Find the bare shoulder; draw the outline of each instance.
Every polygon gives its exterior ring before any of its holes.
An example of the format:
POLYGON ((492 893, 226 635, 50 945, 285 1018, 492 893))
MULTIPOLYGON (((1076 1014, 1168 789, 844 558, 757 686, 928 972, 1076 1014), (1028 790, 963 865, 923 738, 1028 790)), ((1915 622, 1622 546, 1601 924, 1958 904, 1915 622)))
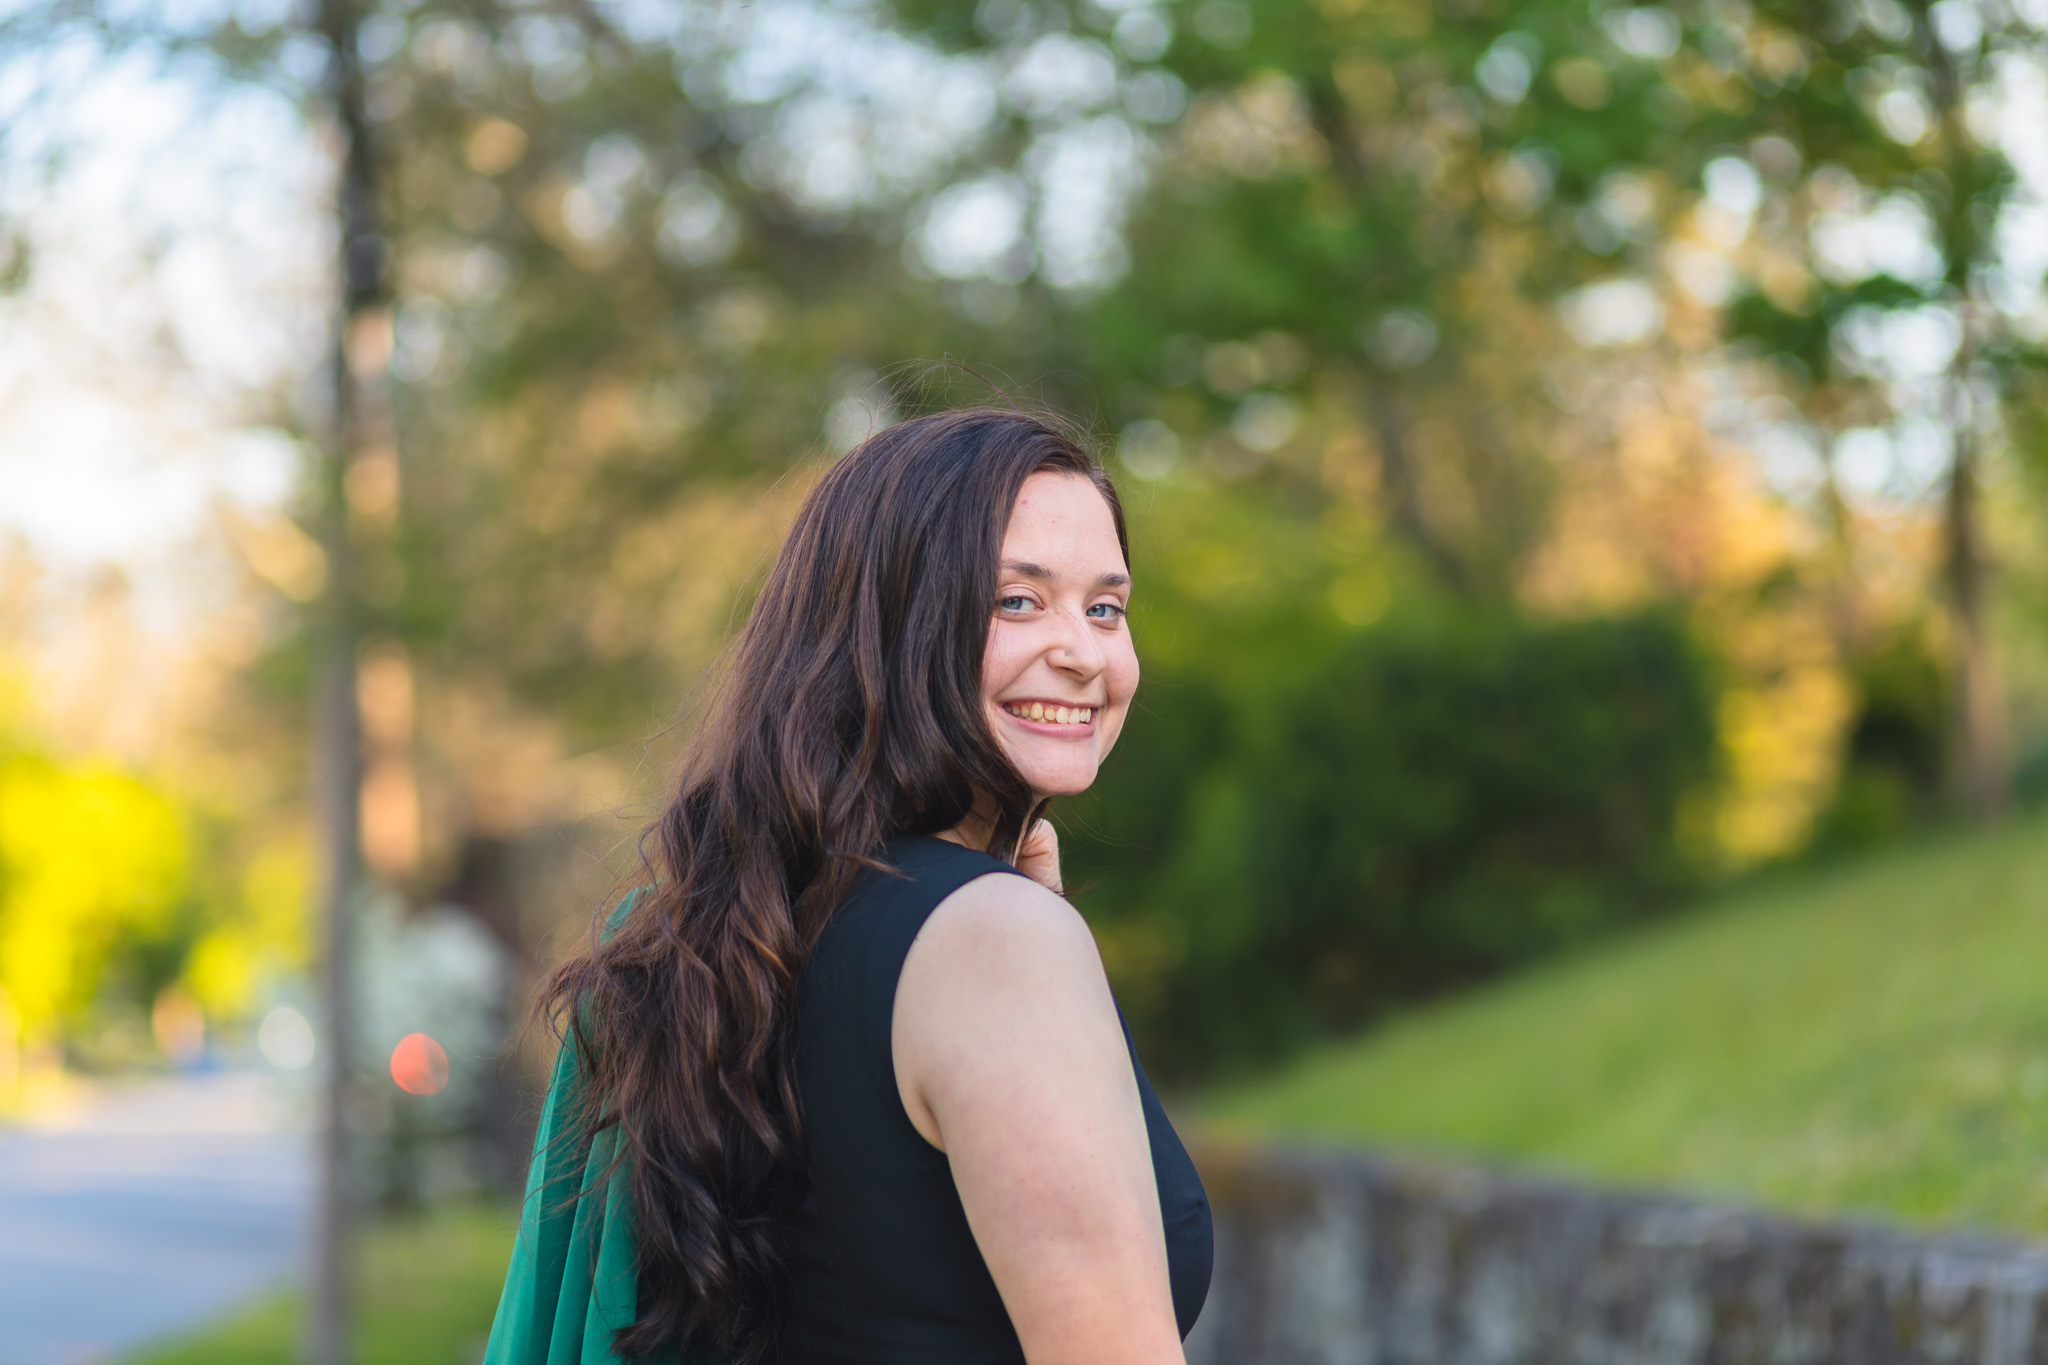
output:
POLYGON ((993 872, 965 884, 936 906, 913 945, 912 955, 969 959, 987 971, 1000 973, 1007 968, 1054 969, 1086 969, 1099 975, 1102 967, 1093 936, 1080 914, 1063 898, 1026 876, 993 872))
POLYGON ((1087 1073, 1130 1076, 1114 1004, 1095 942, 1083 918, 1062 898, 1025 877, 997 873, 966 884, 937 906, 914 942, 901 972, 892 1018, 892 1051, 901 1098, 914 1126, 934 1145, 949 1150, 971 1123, 1072 1090, 1077 1077, 1087 1073))

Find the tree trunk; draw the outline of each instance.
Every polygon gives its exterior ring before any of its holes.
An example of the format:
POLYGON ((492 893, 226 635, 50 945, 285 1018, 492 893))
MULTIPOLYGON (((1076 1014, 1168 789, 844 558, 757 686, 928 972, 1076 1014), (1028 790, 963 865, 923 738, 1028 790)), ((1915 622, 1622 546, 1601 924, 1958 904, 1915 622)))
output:
POLYGON ((1977 449, 1963 378, 1957 375, 1951 411, 1955 448, 1946 508, 1947 568, 1956 639, 1956 723, 1963 794, 1972 812, 1981 819, 1994 819, 2009 807, 2010 795, 2002 685, 1987 618, 1989 568, 1982 541, 1977 449))
POLYGON ((347 1122, 353 1024, 352 931, 360 868, 361 726, 356 681, 357 624, 347 495, 350 463, 364 441, 367 369, 361 338, 381 297, 383 247, 375 231, 373 163, 357 42, 361 13, 354 0, 322 0, 316 23, 330 50, 326 93, 340 142, 337 191, 339 297, 330 357, 331 410, 319 471, 320 537, 327 559, 316 707, 320 831, 325 878, 322 890, 321 1032, 325 1053, 319 1145, 319 1184, 313 1231, 311 1304, 306 1343, 308 1365, 344 1365, 351 1355, 352 1257, 356 1201, 351 1187, 347 1122))
POLYGON ((1926 0, 1917 0, 1911 7, 1917 53, 1928 66, 1946 174, 1946 201, 1934 205, 1952 299, 1962 326, 1962 339, 1946 379, 1946 412, 1953 448, 1945 521, 1948 587, 1955 628, 1955 730, 1962 795, 1974 815, 1989 821, 2005 811, 2010 803, 2003 690, 1987 617, 1991 567, 1982 529, 1979 448, 1971 378, 1982 348, 1980 312, 1971 296, 1973 269, 1987 245, 1972 216, 1980 184, 1976 156, 1965 122, 1966 72, 1935 37, 1926 0))
POLYGON ((1419 553, 1447 588, 1467 599, 1476 595, 1473 571, 1464 558, 1434 531, 1423 509, 1419 475, 1415 466, 1404 415, 1399 408, 1393 380, 1374 375, 1366 380, 1366 415, 1379 449, 1382 482, 1386 492, 1388 517, 1397 534, 1419 553))

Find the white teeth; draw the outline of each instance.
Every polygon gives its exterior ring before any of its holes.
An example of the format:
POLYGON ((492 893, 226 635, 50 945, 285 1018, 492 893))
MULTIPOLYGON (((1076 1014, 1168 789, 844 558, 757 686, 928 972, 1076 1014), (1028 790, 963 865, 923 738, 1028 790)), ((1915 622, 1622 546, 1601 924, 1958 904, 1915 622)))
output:
POLYGON ((1087 724, 1092 721, 1095 707, 1068 707, 1035 702, 1028 703, 1004 704, 1004 710, 1018 718, 1060 724, 1087 724))

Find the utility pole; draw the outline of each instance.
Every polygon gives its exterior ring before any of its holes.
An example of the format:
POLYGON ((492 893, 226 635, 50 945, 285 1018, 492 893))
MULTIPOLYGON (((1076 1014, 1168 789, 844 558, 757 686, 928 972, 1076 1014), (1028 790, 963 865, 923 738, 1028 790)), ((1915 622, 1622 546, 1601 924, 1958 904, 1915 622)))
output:
POLYGON ((316 714, 319 840, 324 858, 320 982, 324 1065, 318 1158, 318 1192, 313 1224, 311 1310, 305 1345, 307 1365, 345 1365, 349 1358, 355 1207, 351 1186, 347 1118, 353 1024, 352 929, 360 877, 361 724, 357 691, 357 610, 349 497, 350 471, 378 417, 379 376, 389 358, 391 321, 383 300, 384 244, 376 229, 374 164, 358 45, 361 0, 320 0, 316 23, 329 51, 324 93, 337 153, 338 304, 329 360, 331 407, 318 473, 319 537, 326 555, 327 577, 321 609, 316 714))

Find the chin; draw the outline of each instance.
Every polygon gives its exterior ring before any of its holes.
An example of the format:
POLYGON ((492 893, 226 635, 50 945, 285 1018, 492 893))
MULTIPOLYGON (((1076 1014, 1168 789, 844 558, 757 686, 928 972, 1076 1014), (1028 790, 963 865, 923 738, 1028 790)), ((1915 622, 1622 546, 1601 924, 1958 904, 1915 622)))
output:
POLYGON ((1097 769, 1092 765, 1083 772, 1068 768, 1034 770, 1020 765, 1019 771, 1029 785, 1041 798, 1071 796, 1085 792, 1094 782, 1097 769))

